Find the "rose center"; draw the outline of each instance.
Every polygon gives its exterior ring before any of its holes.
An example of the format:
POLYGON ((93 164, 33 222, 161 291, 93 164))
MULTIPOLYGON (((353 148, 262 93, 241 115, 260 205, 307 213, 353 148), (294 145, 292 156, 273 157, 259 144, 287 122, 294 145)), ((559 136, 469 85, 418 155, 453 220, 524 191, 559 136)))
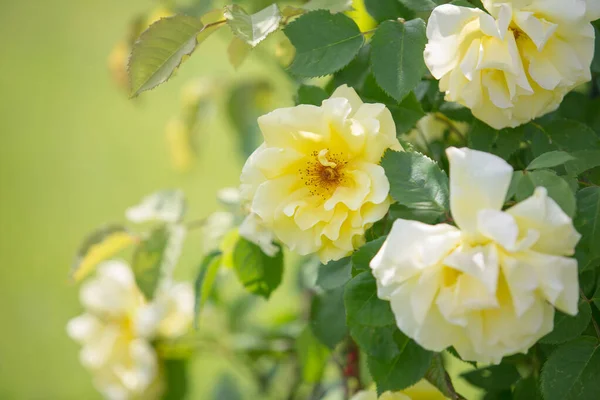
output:
POLYGON ((337 187, 343 184, 345 180, 344 168, 348 162, 344 160, 342 153, 330 153, 328 148, 312 152, 306 163, 306 167, 299 169, 300 178, 308 189, 312 195, 325 199, 331 196, 337 187))

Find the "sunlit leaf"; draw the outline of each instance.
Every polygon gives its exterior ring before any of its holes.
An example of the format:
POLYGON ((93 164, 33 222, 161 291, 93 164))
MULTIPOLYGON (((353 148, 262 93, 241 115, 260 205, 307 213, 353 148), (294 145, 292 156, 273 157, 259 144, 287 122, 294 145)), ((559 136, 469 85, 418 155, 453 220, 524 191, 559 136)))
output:
POLYGON ((247 290, 255 294, 268 298, 281 282, 283 271, 283 251, 280 250, 275 256, 271 257, 265 254, 259 246, 243 238, 239 238, 234 248, 233 255, 234 269, 241 283, 245 286, 247 290))
POLYGON ((136 236, 127 231, 124 227, 116 225, 111 225, 102 228, 94 232, 85 239, 76 256, 70 274, 72 279, 77 282, 89 275, 99 263, 108 259, 133 244, 138 240, 136 236))
POLYGON ((207 255, 203 260, 200 266, 198 274, 195 281, 195 291, 194 324, 197 329, 198 327, 199 315, 203 306, 206 302, 212 290, 221 262, 221 252, 216 251, 207 255))
POLYGON ((296 342, 296 348, 301 371, 302 378, 304 382, 311 383, 319 382, 323 374, 327 360, 330 354, 330 350, 317 339, 308 327, 300 334, 296 342))
POLYGON ((272 4, 262 10, 250 15, 244 9, 237 5, 227 6, 224 14, 228 24, 234 34, 246 43, 253 47, 257 45, 269 35, 277 29, 282 18, 281 12, 276 4, 272 4))
POLYGON ((238 37, 234 37, 230 43, 227 49, 228 57, 229 61, 234 68, 234 69, 238 69, 242 64, 250 53, 252 47, 243 40, 238 37))

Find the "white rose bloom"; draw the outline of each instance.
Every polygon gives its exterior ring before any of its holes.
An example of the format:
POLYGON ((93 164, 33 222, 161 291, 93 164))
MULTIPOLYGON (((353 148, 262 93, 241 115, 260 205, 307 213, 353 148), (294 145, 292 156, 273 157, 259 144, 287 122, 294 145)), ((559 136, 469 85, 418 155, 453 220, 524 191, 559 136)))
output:
POLYGON ((594 53, 594 29, 589 21, 599 14, 597 0, 570 0, 482 0, 489 14, 478 9, 461 7, 448 4, 439 6, 433 10, 427 26, 428 43, 424 53, 425 61, 433 76, 440 81, 440 90, 446 92, 446 100, 457 102, 471 109, 476 117, 497 129, 517 126, 555 110, 569 90, 591 79, 590 68, 594 53))
POLYGON ((186 332, 193 317, 193 294, 191 286, 186 284, 165 285, 157 295, 156 300, 148 304, 137 287, 132 273, 128 265, 120 261, 106 261, 98 267, 97 276, 83 285, 80 294, 81 301, 87 312, 69 321, 67 328, 68 335, 83 346, 80 355, 81 363, 92 372, 94 383, 104 397, 111 400, 146 399, 159 398, 161 388, 157 355, 149 341, 157 337, 178 337, 186 332))
POLYGON ((499 157, 474 150, 449 148, 447 152, 450 164, 450 204, 452 215, 458 227, 442 224, 433 226, 414 221, 398 219, 381 249, 370 263, 377 282, 379 297, 390 301, 399 328, 427 350, 440 351, 453 345, 464 360, 499 363, 504 356, 526 351, 553 328, 554 307, 571 315, 576 315, 579 294, 577 261, 570 257, 580 236, 574 229, 572 221, 548 195, 545 188, 538 187, 530 198, 504 211, 502 209, 513 171, 511 166, 499 157))

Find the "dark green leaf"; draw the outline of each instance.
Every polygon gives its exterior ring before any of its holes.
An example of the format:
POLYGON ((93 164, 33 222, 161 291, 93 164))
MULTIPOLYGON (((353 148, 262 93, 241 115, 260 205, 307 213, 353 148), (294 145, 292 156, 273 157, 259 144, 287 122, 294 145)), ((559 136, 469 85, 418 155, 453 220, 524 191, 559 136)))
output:
POLYGON ((134 44, 128 66, 128 70, 130 82, 130 91, 132 96, 137 96, 142 92, 153 88, 169 79, 172 74, 182 61, 183 57, 192 53, 197 45, 197 36, 202 30, 204 26, 200 19, 182 15, 176 15, 171 17, 161 19, 150 26, 134 44))
POLYGON ((600 187, 589 187, 582 190, 577 193, 577 204, 578 212, 575 221, 575 227, 583 236, 580 244, 586 247, 590 255, 595 258, 600 256, 600 187))
POLYGON ((327 90, 330 94, 338 87, 345 84, 360 91, 369 73, 370 45, 366 43, 359 51, 357 56, 344 68, 334 74, 333 79, 331 79, 327 85, 327 90))
POLYGON ((448 178, 434 161, 419 153, 387 151, 381 163, 390 182, 390 194, 397 203, 418 211, 425 211, 442 215, 448 210, 449 200, 448 178))
POLYGON ((524 139, 524 132, 522 128, 516 128, 497 130, 475 118, 471 124, 470 129, 467 135, 469 143, 469 147, 474 149, 491 153, 497 155, 506 160, 519 149, 521 141, 524 139))
POLYGON ((374 327, 370 326, 362 325, 360 321, 353 321, 353 325, 349 328, 352 337, 362 351, 370 357, 383 361, 390 361, 399 355, 399 349, 395 339, 395 335, 402 341, 404 337, 395 324, 374 327))
POLYGON ((457 400, 462 398, 456 391, 449 376, 444 367, 443 359, 441 353, 437 353, 432 356, 432 361, 426 373, 425 378, 441 392, 446 397, 453 400, 457 400))
POLYGON ((369 265, 374 256, 375 256, 383 244, 387 236, 383 236, 371 241, 366 243, 353 253, 352 258, 352 267, 353 271, 370 271, 370 267, 369 265))
POLYGON ((413 11, 418 12, 428 12, 434 9, 438 4, 431 0, 397 0, 406 7, 413 11))
POLYGON ((526 170, 533 170, 537 169, 550 168, 565 164, 566 162, 575 160, 575 157, 563 151, 552 151, 543 154, 536 158, 527 166, 526 170))
POLYGON ((567 162, 565 166, 567 173, 572 176, 576 176, 590 169, 600 166, 600 150, 584 150, 571 153, 575 160, 567 162))
POLYGON ((253 47, 257 45, 269 35, 277 29, 282 18, 281 12, 276 4, 272 4, 254 14, 248 14, 244 9, 237 5, 226 6, 224 15, 230 28, 236 36, 253 47))
POLYGON ((236 244, 233 253, 234 269, 241 283, 245 286, 247 290, 255 294, 268 298, 272 292, 278 287, 281 282, 283 271, 283 252, 281 249, 274 257, 270 257, 261 251, 259 246, 241 237, 236 244))
POLYGON ((351 10, 352 8, 352 0, 310 0, 301 6, 303 9, 313 11, 311 10, 325 9, 331 11, 332 13, 336 13, 351 10))
POLYGON ((198 274, 195 281, 195 295, 194 318, 194 324, 197 329, 198 327, 199 316, 202 307, 206 302, 211 292, 213 286, 216 279, 218 270, 221 262, 221 252, 217 251, 214 251, 205 256, 200 266, 198 274))
POLYGON ((515 366, 511 364, 499 364, 467 372, 461 375, 466 380, 471 384, 478 387, 483 388, 489 391, 499 391, 503 389, 509 389, 520 377, 520 376, 515 366))
POLYGON ((378 22, 382 22, 388 20, 394 20, 398 18, 403 18, 406 20, 414 19, 415 13, 398 0, 364 0, 365 7, 369 14, 378 22))
POLYGON ((554 327, 552 332, 543 337, 540 341, 541 343, 552 344, 558 344, 566 342, 576 338, 582 334, 589 324, 592 316, 591 308, 588 302, 582 300, 579 302, 578 313, 576 316, 570 316, 559 311, 556 311, 554 319, 554 327))
POLYGON ((595 55, 591 66, 591 70, 596 74, 600 74, 600 29, 597 24, 594 28, 595 30, 595 55))
POLYGON ((329 97, 326 91, 320 87, 308 85, 300 85, 295 100, 296 105, 303 104, 308 104, 312 105, 321 106, 322 102, 329 97))
POLYGON ((188 359, 165 359, 163 363, 165 379, 165 392, 161 400, 182 400, 187 397, 188 385, 188 359))
POLYGON ((330 355, 329 349, 318 340, 313 334, 309 328, 305 328, 296 341, 296 349, 302 376, 304 382, 311 383, 319 382, 322 376, 328 359, 330 355))
POLYGON ((149 237, 143 240, 138 246, 133 256, 132 269, 134 273, 137 285, 148 300, 151 300, 154 296, 159 283, 163 277, 170 275, 179 257, 180 250, 184 234, 183 228, 179 227, 175 227, 161 226, 151 232, 149 237))
POLYGON ((310 325, 313 333, 323 344, 332 349, 347 335, 348 331, 346 324, 346 315, 344 307, 344 287, 339 287, 335 289, 314 297, 311 306, 310 325))
POLYGON ((528 128, 532 133, 532 148, 534 156, 538 156, 545 152, 553 150, 561 150, 571 153, 576 151, 591 150, 596 150, 600 149, 600 139, 594 131, 583 123, 576 121, 564 119, 556 119, 545 124, 541 125, 533 123, 529 124, 528 128))
POLYGON ((513 394, 513 400, 542 400, 542 398, 538 382, 532 374, 529 377, 519 380, 515 386, 513 394))
POLYGON ((397 105, 388 106, 396 125, 396 133, 399 134, 406 133, 413 129, 418 121, 426 115, 422 108, 420 103, 412 91, 397 105))
POLYGON ((320 265, 317 278, 317 285, 325 290, 329 290, 337 288, 346 284, 351 278, 352 263, 350 257, 346 257, 336 261, 331 261, 324 265, 320 265))
POLYGON ((397 355, 389 361, 384 361, 380 359, 372 357, 368 357, 368 362, 369 370, 377 386, 378 393, 381 394, 387 391, 398 391, 406 388, 416 383, 424 377, 431 363, 433 353, 422 348, 412 340, 404 335, 398 330, 394 336, 394 340, 396 344, 397 355))
POLYGON ((366 326, 377 327, 394 324, 395 320, 394 316, 391 310, 389 302, 382 300, 377 297, 377 289, 375 280, 368 270, 357 275, 346 285, 344 297, 344 303, 346 311, 348 326, 353 326, 356 322, 366 326))
POLYGON ((371 41, 371 61, 372 71, 379 86, 387 93, 398 101, 400 101, 417 86, 426 70, 423 54, 427 40, 425 31, 426 29, 424 21, 420 19, 416 19, 407 22, 393 21, 384 21, 377 29, 371 41))
POLYGON ((555 200, 558 205, 562 208, 565 213, 571 217, 575 216, 576 206, 576 202, 575 197, 568 184, 563 178, 558 176, 552 170, 538 170, 524 173, 519 180, 516 193, 516 200, 520 202, 531 196, 537 186, 542 186, 546 188, 550 197, 555 200))
POLYGON ((437 211, 421 210, 409 208, 409 207, 394 203, 390 206, 389 213, 389 220, 393 221, 397 219, 415 220, 429 224, 434 224, 440 222, 440 218, 441 214, 437 211))
POLYGON ((547 400, 597 400, 600 389, 600 347, 597 339, 592 337, 581 337, 557 348, 550 356, 543 367, 541 377, 541 387, 543 396, 547 400))
POLYGON ((364 39, 357 25, 352 19, 341 13, 333 14, 324 10, 320 10, 307 13, 289 24, 284 31, 296 49, 296 56, 289 70, 296 75, 306 77, 316 77, 331 74, 341 69, 350 63, 363 45, 364 39))

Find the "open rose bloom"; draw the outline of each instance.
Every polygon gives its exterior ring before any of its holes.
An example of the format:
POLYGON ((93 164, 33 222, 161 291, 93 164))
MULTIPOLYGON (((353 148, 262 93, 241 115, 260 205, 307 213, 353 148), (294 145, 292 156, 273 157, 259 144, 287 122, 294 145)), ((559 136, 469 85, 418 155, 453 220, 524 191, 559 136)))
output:
POLYGON ((517 126, 555 110, 569 91, 591 79, 590 68, 594 53, 594 29, 590 22, 600 16, 598 0, 568 0, 482 0, 488 13, 478 9, 462 7, 446 4, 434 9, 428 22, 427 31, 428 42, 424 54, 426 63, 433 76, 440 81, 440 90, 446 92, 446 100, 457 102, 471 109, 476 117, 497 129, 517 126))
POLYGON ((257 119, 265 141, 248 159, 242 171, 241 182, 242 197, 250 204, 250 212, 259 218, 252 222, 273 232, 276 238, 294 251, 302 255, 317 253, 323 263, 345 257, 364 241, 364 231, 387 213, 390 203, 388 179, 379 163, 386 149, 401 150, 391 112, 382 104, 364 104, 354 90, 343 84, 320 106, 306 105, 279 109, 257 119))
POLYGON ((147 303, 136 285, 132 271, 126 263, 119 261, 107 261, 100 265, 96 277, 85 283, 80 292, 81 302, 87 308, 85 313, 69 321, 67 331, 69 336, 83 345, 80 355, 81 363, 92 372, 95 386, 106 398, 112 400, 143 399, 152 399, 159 398, 162 390, 158 357, 150 341, 159 338, 177 338, 186 333, 193 318, 193 290, 189 284, 165 284, 160 290, 153 302, 147 303))
POLYGON ((513 171, 512 167, 499 157, 476 150, 449 148, 451 211, 456 227, 447 224, 429 225, 420 222, 400 219, 396 220, 387 239, 370 264, 377 282, 378 297, 389 300, 399 328, 426 349, 439 351, 453 345, 464 360, 499 363, 504 356, 526 351, 537 341, 552 330, 555 308, 573 316, 577 313, 579 293, 577 263, 571 256, 580 237, 573 227, 572 221, 548 195, 545 188, 538 187, 531 197, 507 209, 502 209, 513 171))

